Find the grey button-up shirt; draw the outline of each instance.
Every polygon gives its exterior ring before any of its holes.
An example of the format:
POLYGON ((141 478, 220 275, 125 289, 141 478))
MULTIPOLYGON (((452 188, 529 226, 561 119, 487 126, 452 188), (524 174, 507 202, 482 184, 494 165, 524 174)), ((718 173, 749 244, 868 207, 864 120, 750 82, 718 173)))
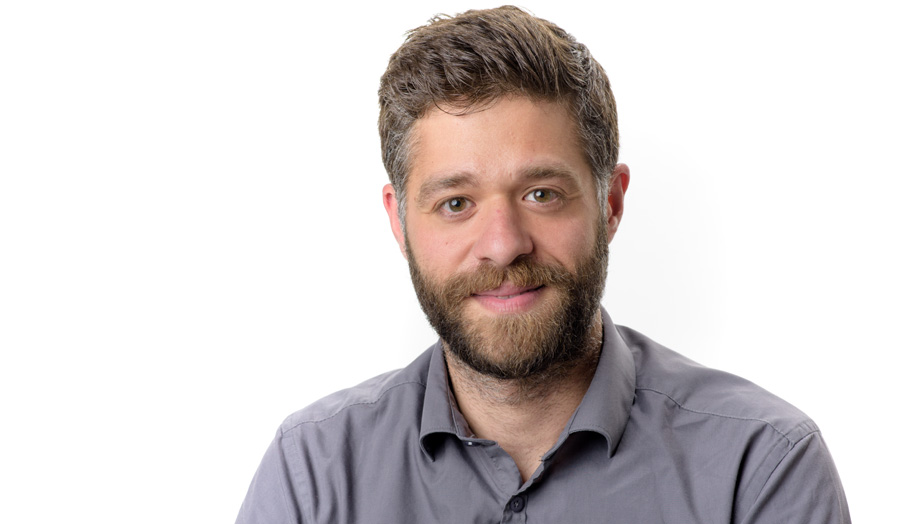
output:
POLYGON ((321 523, 591 523, 804 523, 850 523, 850 519, 840 480, 816 425, 799 410, 743 379, 699 365, 629 329, 614 325, 604 310, 603 348, 595 376, 582 402, 532 477, 523 483, 513 459, 494 442, 471 437, 453 399, 439 342, 405 369, 379 376, 351 389, 335 393, 290 416, 280 428, 254 478, 237 520, 239 524, 321 523))

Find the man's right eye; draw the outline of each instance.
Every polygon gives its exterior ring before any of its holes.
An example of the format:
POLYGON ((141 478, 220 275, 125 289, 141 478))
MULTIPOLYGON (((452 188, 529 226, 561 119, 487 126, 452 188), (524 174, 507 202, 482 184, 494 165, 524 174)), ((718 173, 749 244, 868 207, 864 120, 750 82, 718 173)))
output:
POLYGON ((442 208, 446 211, 450 213, 458 213, 464 211, 469 205, 469 201, 462 197, 454 197, 444 202, 442 208))

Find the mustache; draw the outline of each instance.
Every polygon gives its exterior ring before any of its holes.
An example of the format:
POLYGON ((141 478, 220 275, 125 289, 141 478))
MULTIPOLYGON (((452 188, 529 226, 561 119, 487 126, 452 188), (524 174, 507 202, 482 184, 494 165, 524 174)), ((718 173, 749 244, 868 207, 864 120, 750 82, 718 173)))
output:
POLYGON ((463 273, 459 273, 449 278, 442 287, 445 293, 445 300, 451 304, 458 304, 471 295, 496 288, 507 282, 518 287, 529 287, 552 286, 571 287, 574 281, 574 276, 559 264, 539 263, 530 258, 522 258, 505 267, 499 267, 494 264, 486 262, 478 266, 475 270, 463 273))

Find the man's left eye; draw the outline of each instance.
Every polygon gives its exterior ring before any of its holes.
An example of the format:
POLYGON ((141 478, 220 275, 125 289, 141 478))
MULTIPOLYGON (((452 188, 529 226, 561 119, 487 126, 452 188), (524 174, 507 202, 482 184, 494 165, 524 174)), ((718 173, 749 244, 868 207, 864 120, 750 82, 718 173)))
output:
POLYGON ((540 203, 547 203, 552 201, 557 198, 558 198, 558 194, 554 191, 547 189, 537 189, 532 191, 526 196, 526 200, 534 201, 540 203))

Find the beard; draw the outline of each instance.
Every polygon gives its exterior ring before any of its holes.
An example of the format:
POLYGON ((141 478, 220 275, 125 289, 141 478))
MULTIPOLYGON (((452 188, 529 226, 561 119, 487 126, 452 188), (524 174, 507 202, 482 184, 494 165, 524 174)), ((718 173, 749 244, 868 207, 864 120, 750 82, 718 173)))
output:
POLYGON ((578 262, 574 273, 557 264, 541 263, 529 256, 517 258, 512 264, 502 268, 486 262, 472 271, 455 274, 443 282, 437 282, 426 275, 416 261, 407 238, 407 249, 411 278, 421 306, 431 324, 443 341, 445 347, 459 360, 480 374, 504 380, 533 378, 566 369, 583 361, 598 348, 594 335, 595 319, 604 287, 608 262, 608 242, 604 223, 598 226, 600 232, 592 249, 578 262), (505 282, 522 287, 544 287, 539 291, 545 295, 536 306, 524 313, 495 315, 483 314, 465 310, 479 307, 465 300, 474 294, 499 287, 505 282))

